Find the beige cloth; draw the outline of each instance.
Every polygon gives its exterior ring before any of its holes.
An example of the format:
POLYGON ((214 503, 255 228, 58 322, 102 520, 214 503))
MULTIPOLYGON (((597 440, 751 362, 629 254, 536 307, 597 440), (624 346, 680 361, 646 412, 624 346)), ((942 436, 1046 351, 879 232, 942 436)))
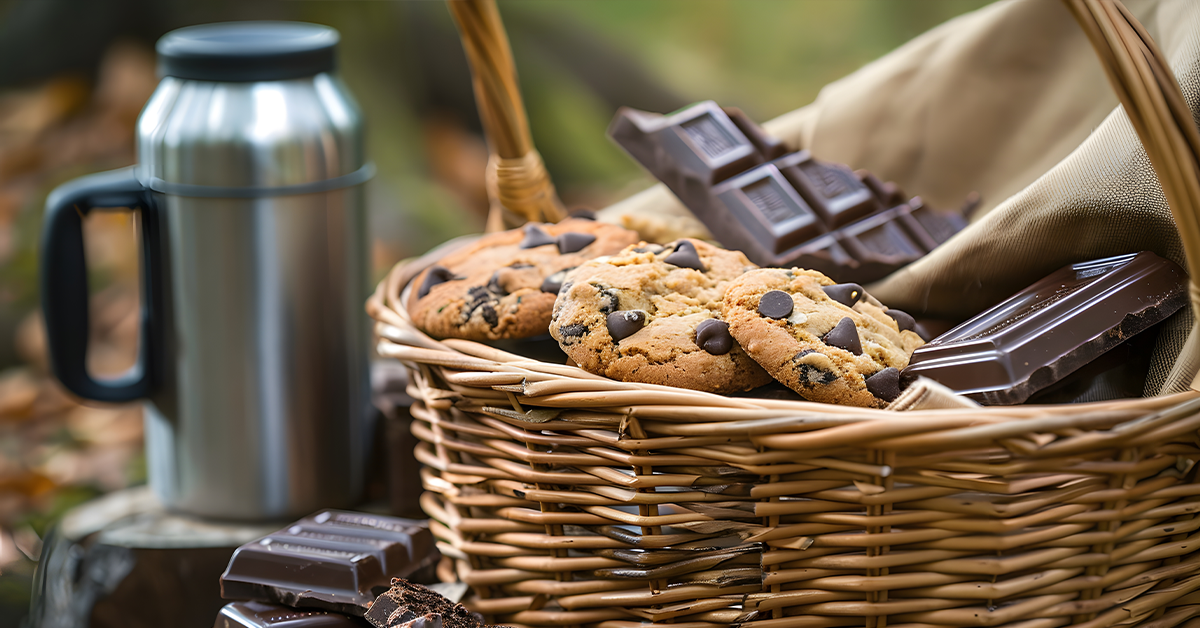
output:
POLYGON ((943 385, 927 378, 921 377, 910 385, 894 400, 886 408, 895 411, 905 411, 943 409, 978 408, 982 406, 970 398, 960 395, 943 385))
MULTIPOLYGON (((1055 0, 1004 0, 945 23, 847 77, 825 87, 813 103, 763 125, 794 148, 809 148, 817 157, 869 170, 940 208, 957 207, 971 190, 980 192, 984 203, 972 226, 929 255, 868 288, 883 302, 919 315, 964 320, 1066 264, 1147 249, 1182 264, 1184 251, 1153 169, 1084 35, 1066 8, 1055 0)), ((1160 45, 1179 81, 1192 112, 1200 112, 1200 3, 1193 0, 1128 0, 1126 4, 1160 45)), ((1193 313, 1184 310, 1169 320, 1159 338, 1146 387, 1147 395, 1177 392, 1188 388, 1200 362, 1200 336, 1193 329, 1193 313)), ((605 210, 602 217, 619 219, 620 214, 687 215, 667 189, 657 186, 605 210)))

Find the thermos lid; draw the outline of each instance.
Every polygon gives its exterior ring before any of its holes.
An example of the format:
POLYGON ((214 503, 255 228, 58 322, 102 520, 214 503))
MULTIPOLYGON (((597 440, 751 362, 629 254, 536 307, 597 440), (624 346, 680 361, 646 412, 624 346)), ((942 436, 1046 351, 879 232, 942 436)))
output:
POLYGON ((296 79, 331 71, 335 68, 335 49, 340 37, 335 29, 315 24, 296 22, 245 21, 201 25, 182 28, 165 34, 157 43, 159 75, 184 79, 223 82, 245 82, 296 79))

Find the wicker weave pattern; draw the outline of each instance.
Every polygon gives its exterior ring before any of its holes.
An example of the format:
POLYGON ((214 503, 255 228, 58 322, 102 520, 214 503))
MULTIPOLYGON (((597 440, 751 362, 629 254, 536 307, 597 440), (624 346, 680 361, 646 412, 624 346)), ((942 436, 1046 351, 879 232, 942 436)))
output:
MULTIPOLYGON (((495 621, 521 626, 826 627, 1089 626, 1200 627, 1200 393, 1105 403, 895 412, 797 402, 720 396, 666 387, 616 382, 571 367, 526 359, 470 341, 435 341, 414 328, 402 306, 401 290, 438 252, 394 269, 369 302, 382 355, 399 358, 415 370, 410 386, 426 510, 441 548, 476 594, 469 604, 495 621)), ((1200 138, 1160 54, 1131 15, 1110 0, 1065 0, 1088 33, 1165 187, 1193 270, 1200 261, 1200 138)), ((450 2, 472 62, 482 115, 499 158, 517 159, 533 150, 503 148, 528 137, 506 40, 492 0, 450 2)), ((543 175, 495 176, 494 200, 542 188, 543 175)))
POLYGON ((614 382, 571 367, 533 361, 465 340, 434 341, 409 325, 397 294, 413 267, 400 267, 371 301, 382 353, 417 367, 410 391, 423 471, 424 501, 444 553, 457 560, 458 576, 475 588, 474 609, 505 623, 534 626, 596 625, 623 628, 649 622, 677 626, 1003 626, 1130 625, 1156 618, 1166 627, 1200 613, 1200 491, 1194 464, 1200 456, 1200 396, 1194 393, 1132 401, 1061 407, 1019 407, 898 413, 798 402, 726 397, 659 386, 614 382))

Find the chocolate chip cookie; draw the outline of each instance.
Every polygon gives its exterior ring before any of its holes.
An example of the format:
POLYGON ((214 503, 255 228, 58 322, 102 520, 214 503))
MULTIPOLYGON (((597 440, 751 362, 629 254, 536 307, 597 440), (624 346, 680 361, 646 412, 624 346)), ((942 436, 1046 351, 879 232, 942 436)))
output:
POLYGON ((715 392, 733 392, 751 389, 771 381, 770 376, 749 357, 729 334, 729 327, 721 317, 721 299, 729 282, 755 266, 740 252, 724 250, 700 241, 685 239, 664 246, 641 243, 609 258, 594 260, 569 273, 555 304, 549 331, 568 355, 584 370, 623 381, 659 384, 715 392))
POLYGON ((899 310, 889 310, 856 284, 837 284, 819 272, 800 269, 761 269, 745 273, 730 284, 723 299, 723 316, 730 326, 730 334, 770 374, 808 400, 864 407, 882 407, 899 395, 899 371, 906 367, 913 351, 924 343, 914 331, 914 318, 899 310))
POLYGON ((616 253, 638 241, 636 233, 611 224, 572 218, 557 224, 528 224, 522 228, 487 235, 466 248, 455 251, 418 275, 411 284, 406 309, 416 325, 431 336, 484 340, 526 338, 546 333, 556 295, 565 272, 593 258, 616 253))

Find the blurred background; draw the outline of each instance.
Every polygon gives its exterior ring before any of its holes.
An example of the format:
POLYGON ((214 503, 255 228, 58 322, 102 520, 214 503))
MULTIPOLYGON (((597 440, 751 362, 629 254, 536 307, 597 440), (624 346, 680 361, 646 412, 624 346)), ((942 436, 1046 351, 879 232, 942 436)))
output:
MULTIPOLYGON (((475 111, 469 71, 445 4, 435 0, 0 0, 0 323, 0 628, 23 625, 42 536, 65 510, 105 492, 144 482, 141 409, 137 406, 82 406, 63 392, 48 375, 38 303, 37 262, 42 206, 50 189, 76 176, 134 164, 133 124, 156 83, 153 42, 172 28, 204 22, 255 19, 303 20, 331 25, 341 31, 341 75, 366 115, 369 156, 378 164, 378 176, 368 184, 374 282, 395 263, 449 238, 482 229, 487 208, 483 177, 487 151, 475 111)), ((511 41, 535 141, 568 208, 600 208, 649 186, 653 181, 605 137, 605 129, 619 105, 664 113, 698 100, 712 99, 764 121, 813 101, 820 88, 947 19, 987 4, 986 0, 500 0, 500 7, 511 41)), ((118 374, 133 364, 136 349, 138 282, 134 224, 127 214, 93 212, 84 228, 92 293, 90 367, 98 374, 118 374)))

